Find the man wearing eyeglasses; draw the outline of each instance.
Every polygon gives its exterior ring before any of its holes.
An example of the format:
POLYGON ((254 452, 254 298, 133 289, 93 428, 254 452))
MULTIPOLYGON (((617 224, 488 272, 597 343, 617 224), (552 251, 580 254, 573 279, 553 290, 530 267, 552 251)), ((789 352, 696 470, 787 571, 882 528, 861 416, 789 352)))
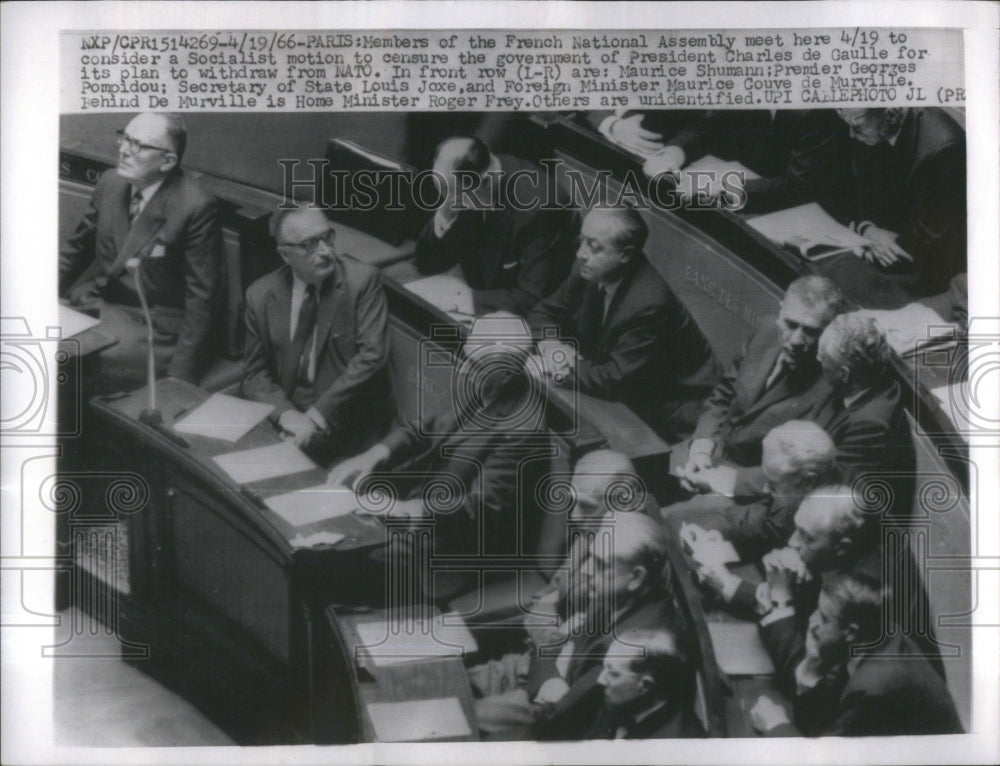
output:
POLYGON ((307 208, 277 209, 271 220, 271 233, 285 265, 253 283, 246 293, 245 370, 241 388, 247 398, 275 405, 277 426, 321 464, 340 456, 354 455, 372 446, 385 433, 395 410, 387 364, 389 355, 387 304, 378 270, 335 252, 335 232, 322 210, 307 208))
POLYGON ((142 282, 151 310, 157 373, 196 382, 207 356, 212 314, 212 298, 219 272, 221 239, 216 200, 179 168, 186 144, 186 128, 180 118, 173 114, 143 113, 117 132, 118 164, 102 176, 95 187, 88 210, 59 255, 60 294, 76 307, 99 311, 104 328, 120 341, 101 356, 99 389, 129 389, 145 382, 147 334, 135 282, 125 266, 128 259, 139 258, 142 282))

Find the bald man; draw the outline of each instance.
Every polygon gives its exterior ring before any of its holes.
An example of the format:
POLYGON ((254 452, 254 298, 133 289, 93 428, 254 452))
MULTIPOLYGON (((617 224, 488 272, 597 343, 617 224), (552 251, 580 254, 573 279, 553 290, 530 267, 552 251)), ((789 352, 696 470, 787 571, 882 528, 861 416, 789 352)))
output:
POLYGON ((147 331, 134 278, 125 267, 130 258, 139 260, 142 284, 152 312, 156 372, 196 383, 210 357, 212 302, 220 267, 221 237, 216 200, 180 169, 188 137, 184 123, 176 114, 144 113, 133 118, 124 129, 117 132, 118 166, 103 174, 96 185, 87 212, 59 254, 59 293, 75 307, 99 312, 103 327, 120 342, 101 354, 98 390, 132 389, 146 381, 147 331))
POLYGON ((397 500, 389 516, 435 519, 434 546, 449 553, 516 555, 519 533, 529 539, 536 532, 535 485, 548 466, 542 457, 549 457, 551 448, 546 427, 543 391, 524 369, 531 349, 531 337, 523 320, 507 312, 498 312, 476 319, 466 339, 455 372, 453 390, 459 394, 440 411, 395 425, 379 442, 366 451, 333 467, 327 480, 330 484, 347 486, 363 493, 367 476, 391 484, 397 500))
POLYGON ((535 164, 507 155, 494 155, 481 139, 469 137, 452 137, 439 144, 433 166, 443 199, 434 215, 421 232, 416 247, 416 264, 421 273, 438 273, 459 265, 464 278, 473 291, 474 312, 479 315, 504 309, 521 315, 556 289, 569 271, 579 224, 576 213, 567 205, 568 199, 548 200, 545 195, 556 186, 547 182, 545 172, 535 164))

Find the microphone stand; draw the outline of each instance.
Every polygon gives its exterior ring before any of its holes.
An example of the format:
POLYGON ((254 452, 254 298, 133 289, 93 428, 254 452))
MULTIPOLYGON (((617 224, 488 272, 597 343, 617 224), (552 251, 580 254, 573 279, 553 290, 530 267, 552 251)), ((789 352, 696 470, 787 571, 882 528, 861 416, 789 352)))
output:
POLYGON ((141 278, 140 269, 141 261, 137 258, 131 258, 126 263, 126 267, 134 280, 147 326, 147 341, 148 345, 147 362, 147 387, 149 399, 148 408, 142 411, 139 417, 140 422, 152 428, 165 437, 182 447, 189 447, 188 442, 174 432, 163 423, 163 418, 156 405, 155 355, 154 350, 154 334, 151 315, 141 278))
POLYGON ((149 399, 148 407, 140 415, 140 422, 154 428, 162 424, 163 418, 156 405, 156 393, 154 340, 152 320, 141 277, 140 269, 141 261, 137 258, 131 258, 126 263, 126 267, 133 278, 147 325, 147 388, 149 399))

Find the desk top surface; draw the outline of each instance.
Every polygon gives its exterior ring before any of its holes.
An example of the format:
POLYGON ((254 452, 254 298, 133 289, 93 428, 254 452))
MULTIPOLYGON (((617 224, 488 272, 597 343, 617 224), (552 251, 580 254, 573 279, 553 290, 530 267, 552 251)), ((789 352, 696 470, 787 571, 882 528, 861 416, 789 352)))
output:
MULTIPOLYGON (((295 527, 263 503, 272 496, 324 485, 327 473, 318 467, 240 486, 212 459, 217 456, 281 443, 282 438, 268 419, 263 420, 235 443, 187 433, 181 436, 188 446, 181 446, 160 435, 153 429, 139 423, 139 416, 149 403, 145 387, 123 397, 114 399, 98 397, 93 400, 98 411, 104 409, 129 422, 134 427, 145 430, 144 436, 151 443, 157 442, 209 472, 220 488, 237 496, 242 495, 253 505, 258 518, 270 527, 291 546, 294 539, 325 532, 345 536, 334 547, 339 550, 377 546, 385 542, 385 528, 381 521, 368 515, 352 513, 295 527)), ((171 431, 178 420, 210 397, 209 393, 183 381, 167 378, 157 382, 157 404, 166 428, 171 431)))
POLYGON ((427 612, 428 621, 414 620, 412 614, 400 615, 381 610, 360 612, 340 613, 336 607, 326 609, 328 619, 338 633, 351 662, 360 711, 362 734, 365 741, 396 741, 393 735, 385 731, 379 738, 379 724, 373 719, 372 706, 412 703, 423 703, 425 707, 434 708, 448 720, 422 722, 413 719, 399 722, 408 728, 426 726, 422 732, 407 732, 423 741, 469 741, 478 739, 472 696, 460 649, 446 656, 417 656, 406 658, 392 657, 395 652, 404 653, 407 646, 415 647, 414 654, 421 654, 420 646, 427 642, 428 635, 421 635, 421 629, 439 616, 435 608, 427 612), (446 702, 452 699, 450 715, 446 702))

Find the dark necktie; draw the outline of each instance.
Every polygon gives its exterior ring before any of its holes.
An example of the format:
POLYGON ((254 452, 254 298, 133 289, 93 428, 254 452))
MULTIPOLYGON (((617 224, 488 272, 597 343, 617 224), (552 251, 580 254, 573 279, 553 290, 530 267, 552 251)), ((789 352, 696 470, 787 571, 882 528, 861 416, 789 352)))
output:
POLYGON ((135 218, 139 215, 142 202, 142 193, 138 190, 134 190, 129 203, 128 212, 128 216, 130 224, 134 222, 135 218))
POLYGON ((299 310, 297 326, 286 356, 285 364, 282 370, 282 388, 286 395, 290 397, 298 385, 308 385, 308 374, 311 351, 311 342, 318 312, 318 298, 316 286, 311 284, 306 286, 304 297, 299 310))
POLYGON ((581 320, 581 337, 577 339, 583 352, 588 356, 597 348, 604 322, 604 315, 605 295, 604 288, 597 285, 588 288, 584 298, 584 305, 581 320))

